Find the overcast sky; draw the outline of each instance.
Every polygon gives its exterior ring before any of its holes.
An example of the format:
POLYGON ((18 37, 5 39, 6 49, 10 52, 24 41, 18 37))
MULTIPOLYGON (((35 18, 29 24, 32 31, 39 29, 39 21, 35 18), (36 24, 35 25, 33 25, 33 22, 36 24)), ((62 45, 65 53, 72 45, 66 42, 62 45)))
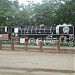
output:
POLYGON ((25 3, 23 4, 27 4, 27 1, 34 1, 35 3, 39 3, 37 2, 41 3, 43 1, 41 0, 19 0, 20 4, 25 3))

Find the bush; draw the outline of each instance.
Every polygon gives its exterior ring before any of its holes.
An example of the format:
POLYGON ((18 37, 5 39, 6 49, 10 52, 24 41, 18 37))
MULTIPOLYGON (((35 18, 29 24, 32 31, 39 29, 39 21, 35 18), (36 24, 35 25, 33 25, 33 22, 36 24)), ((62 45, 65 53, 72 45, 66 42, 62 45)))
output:
POLYGON ((38 45, 34 42, 30 42, 30 45, 38 45))

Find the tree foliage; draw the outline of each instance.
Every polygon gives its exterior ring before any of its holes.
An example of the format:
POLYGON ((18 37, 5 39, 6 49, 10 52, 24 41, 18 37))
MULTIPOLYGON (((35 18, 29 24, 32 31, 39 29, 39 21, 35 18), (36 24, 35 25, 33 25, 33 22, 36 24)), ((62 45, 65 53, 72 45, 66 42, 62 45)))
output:
POLYGON ((37 25, 42 24, 49 25, 53 26, 54 25, 66 23, 70 23, 74 25, 75 23, 75 0, 42 0, 42 4, 38 3, 36 5, 33 1, 29 1, 28 5, 24 5, 24 4, 19 5, 19 4, 18 0, 0 0, 0 25, 37 25))
POLYGON ((75 15, 75 7, 74 9, 75 5, 75 0, 70 0, 72 1, 68 1, 62 6, 61 7, 57 12, 57 17, 59 18, 55 21, 57 21, 57 23, 62 23, 60 24, 64 23, 68 23, 75 24, 75 17, 74 19, 75 15))

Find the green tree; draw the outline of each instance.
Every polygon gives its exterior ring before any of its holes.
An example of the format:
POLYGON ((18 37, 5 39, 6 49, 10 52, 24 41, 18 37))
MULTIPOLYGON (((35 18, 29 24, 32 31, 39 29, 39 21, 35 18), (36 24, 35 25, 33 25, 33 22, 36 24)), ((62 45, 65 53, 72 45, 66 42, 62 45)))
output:
POLYGON ((74 9, 75 5, 75 0, 71 0, 69 1, 68 1, 63 5, 60 7, 61 8, 57 10, 57 13, 56 18, 57 18, 55 23, 57 24, 61 23, 59 24, 66 23, 70 24, 68 23, 75 24, 75 7, 74 9))
POLYGON ((0 25, 11 25, 15 23, 15 15, 18 11, 19 13, 19 4, 18 0, 0 0, 0 25))
POLYGON ((34 8, 34 13, 35 23, 38 24, 43 24, 41 23, 48 25, 54 25, 54 21, 56 13, 56 11, 58 8, 58 3, 54 1, 50 1, 48 2, 44 2, 41 4, 36 4, 34 8))
POLYGON ((75 24, 75 0, 43 0, 42 4, 38 3, 36 5, 33 1, 29 1, 28 5, 23 5, 25 4, 19 5, 19 4, 18 0, 0 0, 0 25, 40 25, 38 24, 52 25, 50 26, 54 25, 66 23, 70 23, 75 24))

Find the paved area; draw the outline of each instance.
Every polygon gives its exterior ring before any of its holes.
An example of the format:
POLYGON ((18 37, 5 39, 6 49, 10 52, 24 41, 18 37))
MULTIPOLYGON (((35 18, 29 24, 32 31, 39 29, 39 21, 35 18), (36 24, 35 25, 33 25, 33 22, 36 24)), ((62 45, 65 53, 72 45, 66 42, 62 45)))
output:
POLYGON ((75 55, 73 54, 65 54, 59 53, 61 54, 57 53, 51 53, 39 52, 35 52, 19 51, 4 51, 0 50, 0 74, 3 75, 13 75, 11 74, 18 75, 74 75, 75 71, 75 63, 74 65, 75 61, 75 55))

